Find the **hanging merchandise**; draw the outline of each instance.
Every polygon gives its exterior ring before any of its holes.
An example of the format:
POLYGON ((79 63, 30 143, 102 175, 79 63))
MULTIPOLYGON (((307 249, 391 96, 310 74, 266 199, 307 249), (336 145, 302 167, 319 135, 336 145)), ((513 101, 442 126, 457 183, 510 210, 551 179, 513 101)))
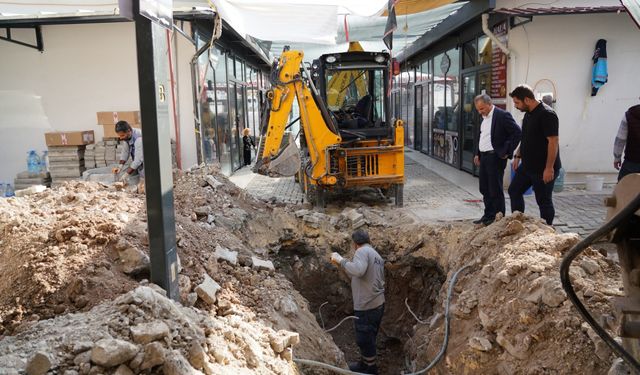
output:
POLYGON ((608 80, 607 56, 606 47, 606 40, 600 38, 597 42, 592 60, 594 65, 592 75, 592 89, 591 96, 596 96, 598 91, 608 80))

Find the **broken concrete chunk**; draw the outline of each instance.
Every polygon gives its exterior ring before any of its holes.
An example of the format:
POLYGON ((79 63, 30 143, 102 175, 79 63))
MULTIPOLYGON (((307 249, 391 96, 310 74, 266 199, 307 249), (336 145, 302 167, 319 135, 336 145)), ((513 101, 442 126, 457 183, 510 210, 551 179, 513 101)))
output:
POLYGON ((204 281, 199 285, 195 289, 195 291, 200 298, 209 304, 214 304, 217 298, 216 296, 217 292, 221 289, 220 285, 215 281, 207 274, 205 272, 204 277, 204 281))
POLYGON ((270 335, 270 344, 275 353, 281 353, 287 348, 296 345, 300 342, 300 338, 298 333, 284 330, 279 331, 270 335))
POLYGON ((130 328, 131 334, 134 342, 141 344, 146 344, 160 339, 164 337, 169 335, 170 330, 166 323, 162 321, 154 321, 152 322, 139 324, 135 326, 130 328))
POLYGON ((274 266, 272 262, 268 260, 262 260, 256 257, 252 257, 252 266, 254 269, 261 270, 273 271, 275 270, 274 266))
POLYGON ((25 371, 29 375, 43 375, 47 373, 52 366, 53 362, 49 354, 44 352, 39 351, 32 356, 27 363, 25 371))
POLYGON ((297 315, 299 309, 295 301, 292 296, 288 295, 278 301, 278 308, 285 316, 290 317, 296 315, 297 315))
POLYGON ((525 229, 525 228, 522 222, 518 220, 511 220, 506 226, 500 235, 502 237, 504 237, 512 235, 519 233, 525 229))
POLYGON ((302 210, 298 210, 294 213, 297 218, 301 218, 310 213, 310 211, 306 209, 300 209, 302 210))
POLYGON ((238 262, 238 252, 234 251, 231 251, 219 245, 217 245, 215 251, 213 255, 215 259, 219 260, 223 260, 235 266, 238 262))
POLYGON ((133 371, 127 366, 123 364, 116 369, 114 375, 134 375, 133 371))
POLYGON ((132 275, 137 274, 145 270, 149 267, 150 261, 149 257, 146 253, 134 247, 130 247, 119 253, 120 261, 122 264, 122 269, 124 273, 132 275))
POLYGON ((165 362, 163 366, 163 373, 166 375, 189 375, 202 374, 193 368, 189 363, 182 355, 179 351, 175 350, 167 354, 165 362))
POLYGON ((198 218, 201 217, 208 217, 208 215, 212 212, 212 208, 209 206, 202 206, 195 209, 194 208, 194 212, 198 218))
POLYGON ((132 359, 136 355, 139 350, 137 346, 126 341, 115 339, 102 339, 97 342, 91 351, 91 361, 94 363, 104 367, 111 367, 119 365, 132 359))
POLYGON ((492 348, 491 342, 487 339, 483 337, 479 337, 475 336, 477 337, 471 337, 468 342, 469 346, 474 349, 485 352, 490 351, 492 348))
POLYGON ((205 180, 209 186, 211 186, 214 190, 221 186, 223 186, 223 183, 217 180, 214 176, 210 175, 205 176, 205 180))
POLYGON ((166 351, 162 345, 158 342, 153 342, 144 346, 144 359, 140 366, 140 370, 144 370, 152 368, 156 366, 162 365, 165 361, 165 357, 166 351))
POLYGON ((206 353, 200 344, 196 342, 192 342, 192 343, 189 349, 189 361, 192 366, 197 369, 204 369, 207 361, 207 355, 206 353))
POLYGON ((589 258, 583 258, 579 264, 582 269, 584 269, 588 274, 592 275, 599 271, 600 270, 600 266, 599 265, 596 261, 589 258))

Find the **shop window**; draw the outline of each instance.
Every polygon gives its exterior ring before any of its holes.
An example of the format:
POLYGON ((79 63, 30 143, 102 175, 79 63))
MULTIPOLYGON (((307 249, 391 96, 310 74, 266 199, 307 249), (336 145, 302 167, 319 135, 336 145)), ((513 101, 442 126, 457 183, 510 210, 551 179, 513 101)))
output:
POLYGON ((445 73, 445 91, 446 118, 447 130, 452 131, 458 131, 459 98, 459 63, 460 51, 457 49, 451 49, 445 53, 445 58, 449 58, 449 66, 445 73))
POLYGON ((471 68, 471 67, 475 66, 478 60, 477 56, 478 56, 476 40, 475 39, 464 44, 462 49, 463 53, 462 61, 463 69, 471 68))
POLYGON ((492 41, 485 35, 481 35, 478 39, 478 54, 477 61, 478 65, 491 64, 492 52, 492 41))

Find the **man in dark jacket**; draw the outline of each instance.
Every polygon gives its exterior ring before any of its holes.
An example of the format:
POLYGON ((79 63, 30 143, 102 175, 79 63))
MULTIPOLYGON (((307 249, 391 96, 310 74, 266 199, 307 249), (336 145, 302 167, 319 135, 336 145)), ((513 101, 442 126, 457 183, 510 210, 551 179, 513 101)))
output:
POLYGON ((614 144, 614 168, 619 169, 618 181, 628 174, 635 173, 640 173, 640 105, 636 105, 629 108, 622 119, 614 144), (622 162, 622 156, 624 150, 624 162, 622 162))
POLYGON ((511 159, 514 150, 520 142, 521 131, 511 114, 493 105, 491 97, 486 94, 481 94, 474 99, 475 108, 483 118, 480 129, 480 133, 476 156, 474 158, 474 164, 480 167, 479 176, 480 191, 483 195, 484 207, 484 215, 473 223, 488 225, 494 221, 497 213, 505 214, 505 200, 503 186, 503 180, 507 159, 511 159))

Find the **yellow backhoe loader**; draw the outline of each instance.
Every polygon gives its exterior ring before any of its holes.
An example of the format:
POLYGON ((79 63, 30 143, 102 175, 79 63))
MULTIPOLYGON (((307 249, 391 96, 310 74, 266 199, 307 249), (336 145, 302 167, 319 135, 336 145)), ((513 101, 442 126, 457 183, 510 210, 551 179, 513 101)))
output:
POLYGON ((403 206, 404 166, 404 130, 402 121, 390 119, 389 95, 389 76, 390 58, 387 53, 354 51, 324 55, 314 62, 311 72, 303 65, 303 52, 286 48, 272 68, 271 79, 272 88, 267 94, 267 106, 264 112, 260 144, 254 172, 273 177, 292 176, 296 175, 309 200, 319 207, 324 207, 326 192, 365 186, 379 188, 387 196, 394 196, 396 205, 403 206), (287 132, 294 100, 296 98, 300 115, 300 150, 297 146, 293 134, 287 132))

